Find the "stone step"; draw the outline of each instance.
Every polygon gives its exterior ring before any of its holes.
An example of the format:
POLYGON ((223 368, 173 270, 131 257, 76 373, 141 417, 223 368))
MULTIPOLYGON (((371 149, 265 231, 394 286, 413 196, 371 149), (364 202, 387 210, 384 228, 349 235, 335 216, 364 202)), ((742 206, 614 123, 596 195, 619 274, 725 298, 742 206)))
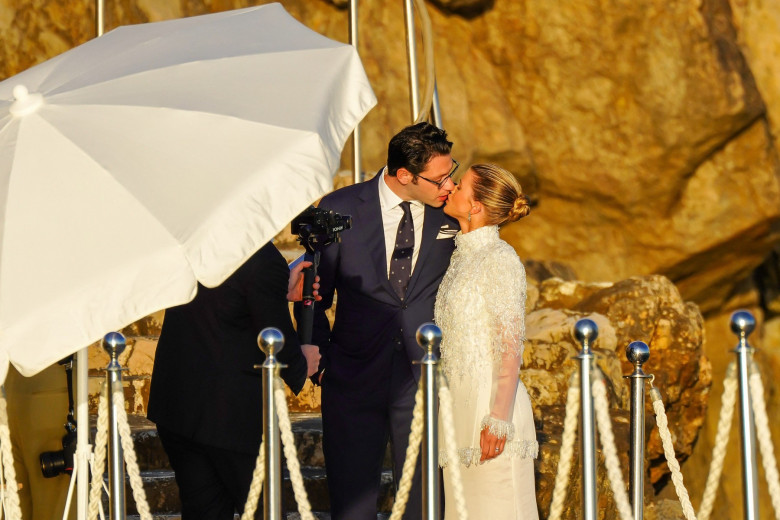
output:
MULTIPOLYGON (((320 413, 304 412, 290 413, 291 425, 293 433, 299 462, 302 467, 324 467, 325 463, 322 448, 322 422, 320 413)), ((140 471, 165 470, 170 468, 168 458, 163 448, 154 424, 143 416, 129 415, 128 420, 134 440, 134 444, 140 471)), ((391 464, 390 452, 388 448, 383 464, 384 469, 391 469, 391 464)), ((93 424, 92 438, 96 432, 93 424)))
MULTIPOLYGON (((148 503, 155 518, 177 520, 181 507, 176 482, 154 424, 143 416, 131 415, 128 418, 133 436, 136 453, 148 503)), ((317 519, 328 519, 329 503, 322 448, 322 421, 319 413, 299 413, 290 413, 292 428, 305 487, 313 511, 318 513, 317 519)), ((381 483, 378 509, 383 515, 391 510, 393 501, 393 488, 392 473, 390 469, 390 453, 387 449, 381 483)), ((283 459, 283 487, 282 494, 284 507, 288 511, 296 511, 297 508, 286 464, 283 459)), ((128 479, 126 486, 127 511, 129 515, 138 515, 128 479)), ((290 519, 299 517, 289 515, 290 519)))
MULTIPOLYGON (((178 514, 181 509, 178 491, 173 472, 169 470, 141 471, 147 502, 152 513, 158 515, 169 515, 178 514)), ((313 511, 325 512, 329 511, 329 504, 326 475, 323 468, 302 468, 301 472, 310 505, 313 511)), ((392 509, 393 499, 392 471, 384 470, 381 477, 380 494, 378 505, 379 512, 388 512, 392 509)), ((287 511, 296 511, 297 507, 291 482, 287 471, 283 470, 282 496, 283 506, 287 511)), ((129 480, 126 480, 125 493, 128 515, 138 514, 129 480)), ((107 497, 104 497, 104 508, 108 507, 107 497)))

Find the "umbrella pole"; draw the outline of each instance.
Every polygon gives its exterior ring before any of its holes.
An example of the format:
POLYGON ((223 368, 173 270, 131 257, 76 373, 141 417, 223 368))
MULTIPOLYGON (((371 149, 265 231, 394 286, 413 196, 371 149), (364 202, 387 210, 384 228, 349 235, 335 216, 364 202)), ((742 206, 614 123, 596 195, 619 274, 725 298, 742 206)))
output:
POLYGON ((88 378, 88 349, 84 348, 76 353, 76 374, 77 426, 77 464, 75 477, 77 482, 77 520, 87 520, 87 506, 89 478, 89 458, 91 451, 89 440, 88 378))

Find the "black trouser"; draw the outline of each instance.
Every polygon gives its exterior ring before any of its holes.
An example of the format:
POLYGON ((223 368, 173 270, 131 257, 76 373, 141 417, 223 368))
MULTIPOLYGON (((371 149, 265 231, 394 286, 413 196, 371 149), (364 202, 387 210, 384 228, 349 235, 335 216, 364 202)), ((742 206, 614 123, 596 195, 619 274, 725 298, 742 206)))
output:
MULTIPOLYGON (((234 451, 203 445, 158 426, 159 435, 174 471, 182 506, 182 520, 233 520, 236 512, 243 513, 258 453, 251 454, 234 451)), ((260 501, 255 519, 263 519, 263 505, 260 501)))
MULTIPOLYGON (((382 466, 388 439, 391 443, 394 480, 397 487, 401 477, 410 430, 417 384, 412 375, 406 354, 401 351, 394 351, 391 371, 371 388, 345 388, 337 384, 329 385, 327 370, 322 385, 323 444, 331 505, 331 519, 336 520, 376 520, 378 494, 380 486, 382 466)), ((421 478, 421 462, 418 456, 413 483, 404 516, 405 520, 420 519, 422 515, 421 478)))

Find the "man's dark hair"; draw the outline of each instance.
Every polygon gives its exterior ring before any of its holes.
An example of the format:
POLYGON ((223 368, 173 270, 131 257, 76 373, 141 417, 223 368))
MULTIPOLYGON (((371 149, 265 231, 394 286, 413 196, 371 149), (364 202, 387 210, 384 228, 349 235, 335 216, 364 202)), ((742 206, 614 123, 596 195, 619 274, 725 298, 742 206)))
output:
POLYGON ((440 155, 450 155, 452 143, 448 141, 446 131, 426 122, 422 122, 414 125, 408 126, 395 135, 390 141, 388 146, 387 169, 389 175, 395 176, 399 168, 404 168, 415 175, 421 173, 430 159, 440 155))

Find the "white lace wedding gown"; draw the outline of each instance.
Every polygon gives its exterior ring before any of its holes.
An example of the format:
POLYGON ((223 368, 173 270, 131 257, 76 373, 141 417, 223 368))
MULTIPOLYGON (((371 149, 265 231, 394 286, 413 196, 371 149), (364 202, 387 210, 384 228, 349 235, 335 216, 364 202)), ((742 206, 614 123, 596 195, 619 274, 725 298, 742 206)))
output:
MULTIPOLYGON (((456 249, 438 292, 435 307, 435 321, 442 331, 441 361, 453 398, 455 435, 466 503, 470 519, 509 520, 538 520, 535 492, 533 459, 537 456, 538 450, 530 400, 526 388, 519 379, 525 331, 526 278, 524 268, 514 249, 500 238, 497 226, 487 226, 455 237, 456 249), (480 432, 485 425, 500 436, 507 433, 506 449, 497 457, 480 465, 480 432)), ((445 520, 456 519, 451 479, 440 418, 439 463, 444 469, 445 503, 445 520)))

